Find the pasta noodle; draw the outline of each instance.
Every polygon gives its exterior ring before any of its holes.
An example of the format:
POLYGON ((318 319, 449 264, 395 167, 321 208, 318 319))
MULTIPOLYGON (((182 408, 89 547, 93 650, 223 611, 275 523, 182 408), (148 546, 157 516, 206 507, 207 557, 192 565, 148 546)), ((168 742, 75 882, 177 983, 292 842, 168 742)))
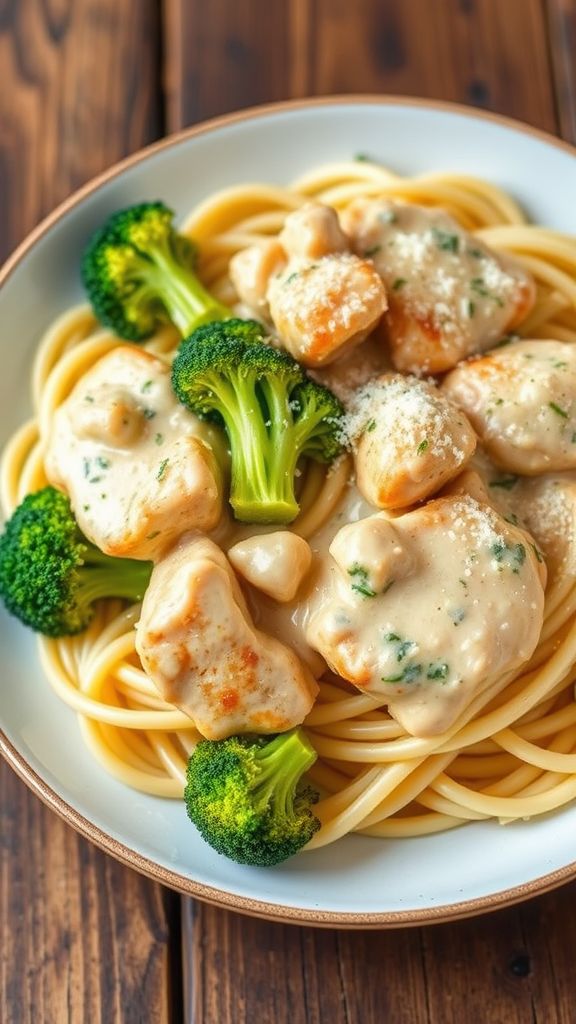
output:
MULTIPOLYGON (((389 838, 423 835, 452 828, 465 822, 493 818, 503 822, 549 812, 576 798, 576 705, 573 691, 576 678, 576 579, 564 575, 548 581, 543 634, 530 662, 504 680, 496 678, 447 733, 424 740, 409 735, 386 713, 383 699, 360 693, 330 673, 320 682, 320 696, 304 726, 320 757, 310 774, 324 795, 315 809, 322 825, 309 847, 323 846, 352 831, 389 838)), ((324 166, 301 177, 289 188, 242 184, 209 198, 191 213, 183 229, 200 245, 202 279, 223 303, 235 301, 227 269, 230 257, 240 249, 278 233, 286 215, 311 197, 341 209, 357 196, 385 196, 445 208, 492 247, 513 253, 535 277, 538 291, 537 305, 519 332, 526 337, 542 337, 576 343, 576 242, 555 231, 529 225, 513 199, 491 184, 462 175, 431 173, 407 180, 367 161, 324 166)), ((182 797, 187 759, 200 737, 187 715, 164 702, 142 669, 135 648, 135 627, 140 608, 111 601, 100 606, 88 630, 80 636, 39 640, 42 667, 57 695, 78 714, 84 741, 104 768, 129 786, 160 797, 182 797)), ((116 338, 99 327, 88 307, 79 307, 64 314, 42 338, 33 368, 34 418, 19 430, 5 448, 0 481, 4 510, 8 515, 26 494, 44 486, 43 441, 54 412, 81 374, 118 343, 116 338)), ((291 528, 305 539, 317 531, 338 504, 351 469, 345 457, 328 472, 315 464, 308 470, 301 492, 302 512, 291 528)), ((176 333, 168 327, 145 344, 150 351, 168 356, 178 343, 176 333)))

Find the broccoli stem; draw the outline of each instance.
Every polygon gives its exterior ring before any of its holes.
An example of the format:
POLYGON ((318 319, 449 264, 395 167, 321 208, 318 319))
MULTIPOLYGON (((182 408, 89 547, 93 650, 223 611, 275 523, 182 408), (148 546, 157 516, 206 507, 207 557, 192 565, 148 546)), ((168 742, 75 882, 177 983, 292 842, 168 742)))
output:
POLYGON ((203 324, 217 320, 229 319, 231 314, 229 309, 217 301, 203 286, 196 275, 180 264, 167 247, 156 246, 149 250, 150 259, 142 259, 143 269, 142 273, 146 282, 161 298, 170 319, 184 337, 203 324))
POLYGON ((230 501, 237 519, 245 522, 284 523, 294 520, 299 510, 293 490, 294 465, 298 455, 291 450, 293 445, 290 412, 286 397, 278 413, 278 401, 274 409, 270 408, 270 425, 263 421, 262 410, 256 391, 257 380, 251 376, 238 375, 231 385, 219 381, 212 389, 219 401, 222 415, 226 422, 232 454, 232 472, 230 501))
POLYGON ((134 601, 141 599, 149 583, 152 567, 151 562, 122 558, 116 558, 102 552, 95 546, 85 542, 82 563, 77 570, 80 582, 76 594, 77 603, 87 608, 95 600, 112 597, 128 599, 134 601))
POLYGON ((302 730, 296 729, 279 736, 257 752, 256 757, 260 770, 253 790, 255 806, 262 812, 271 802, 276 812, 287 817, 292 817, 294 791, 302 775, 316 761, 317 754, 302 730))

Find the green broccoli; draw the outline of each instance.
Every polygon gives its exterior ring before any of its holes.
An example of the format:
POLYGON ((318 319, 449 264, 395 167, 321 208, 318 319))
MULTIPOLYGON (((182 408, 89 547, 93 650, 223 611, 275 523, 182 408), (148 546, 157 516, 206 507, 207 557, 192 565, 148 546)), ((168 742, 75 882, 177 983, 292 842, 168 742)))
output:
POLYGON ((343 450, 339 435, 343 409, 337 398, 326 388, 310 380, 296 361, 287 353, 264 344, 264 329, 256 322, 235 319, 203 326, 182 342, 173 365, 172 384, 177 397, 197 415, 225 425, 230 443, 232 470, 230 501, 237 519, 247 522, 287 524, 297 516, 299 509, 294 490, 297 462, 302 455, 321 462, 330 462, 343 450))
POLYGON ((184 337, 201 324, 231 316, 231 311, 211 296, 197 278, 192 268, 192 246, 188 239, 176 232, 173 225, 173 212, 161 202, 146 202, 115 212, 92 237, 84 253, 81 266, 83 282, 98 319, 123 338, 138 342, 150 336, 159 325, 171 320, 184 337))
POLYGON ((303 732, 297 729, 270 739, 263 737, 252 739, 236 736, 224 740, 200 742, 189 760, 184 798, 189 816, 203 837, 214 849, 237 862, 257 866, 269 866, 277 864, 293 855, 306 845, 321 825, 311 811, 311 806, 318 800, 318 794, 300 781, 303 774, 316 760, 316 753, 303 732))
POLYGON ((37 632, 54 637, 79 633, 87 627, 93 615, 93 602, 102 597, 121 597, 135 601, 141 599, 147 586, 152 569, 152 563, 112 557, 103 553, 83 536, 73 516, 68 497, 50 485, 27 496, 14 512, 0 538, 0 595, 9 611, 37 632))

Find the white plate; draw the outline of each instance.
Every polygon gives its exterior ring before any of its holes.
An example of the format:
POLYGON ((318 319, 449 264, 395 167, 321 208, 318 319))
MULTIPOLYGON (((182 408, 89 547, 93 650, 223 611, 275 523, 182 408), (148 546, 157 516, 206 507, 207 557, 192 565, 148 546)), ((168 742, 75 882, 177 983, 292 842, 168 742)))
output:
MULTIPOLYGON (((2 612, 0 616, 2 675, 0 690, 0 748, 31 788, 84 834, 132 866, 182 891, 250 913, 289 920, 356 927, 398 925, 462 916, 526 898, 576 875, 576 806, 534 821, 501 827, 491 823, 476 823, 445 834, 396 842, 352 836, 326 849, 302 855, 277 868, 264 870, 238 866, 208 849, 187 821, 183 804, 137 794, 110 778, 93 760, 81 740, 75 716, 52 693, 39 668, 33 636, 2 612)), ((0 342, 3 368, 0 437, 4 440, 26 415, 30 358, 42 330, 61 310, 82 299, 77 260, 88 235, 113 209, 147 198, 163 198, 182 215, 207 194, 234 183, 256 180, 285 183, 312 166, 364 152, 404 174, 439 169, 467 172, 489 179, 513 193, 535 221, 576 234, 576 152, 550 138, 507 121, 456 107, 401 100, 359 98, 279 105, 221 119, 184 133, 133 157, 77 194, 41 226, 8 263, 0 280, 0 342)))

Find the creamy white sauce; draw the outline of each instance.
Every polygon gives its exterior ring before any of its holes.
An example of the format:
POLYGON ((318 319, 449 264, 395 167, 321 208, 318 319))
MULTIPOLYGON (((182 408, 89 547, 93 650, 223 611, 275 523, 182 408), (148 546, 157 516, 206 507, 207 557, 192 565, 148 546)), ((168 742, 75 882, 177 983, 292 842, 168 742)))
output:
POLYGON ((178 403, 170 386, 170 367, 162 361, 137 347, 120 346, 104 357, 84 375, 55 415, 47 445, 45 464, 50 482, 67 490, 77 520, 85 536, 108 554, 144 559, 157 558, 185 531, 194 528, 207 531, 216 527, 222 513, 222 482, 214 450, 220 443, 217 433, 178 403))
POLYGON ((543 586, 540 565, 523 532, 503 520, 492 509, 466 496, 436 500, 421 508, 390 520, 384 512, 344 528, 331 545, 332 558, 323 563, 303 617, 308 643, 321 653, 333 670, 366 691, 387 696, 390 711, 408 731, 416 735, 432 735, 447 729, 493 675, 518 667, 530 657, 539 639, 543 618, 543 586))
POLYGON ((389 307, 384 319, 395 367, 401 371, 418 374, 443 372, 470 354, 486 349, 527 315, 535 299, 534 282, 515 259, 494 251, 465 230, 443 210, 376 199, 358 199, 345 210, 341 218, 344 229, 351 239, 355 253, 372 260, 386 287, 389 307))
POLYGON ((576 351, 574 345, 552 340, 532 340, 513 343, 458 367, 444 379, 442 388, 468 415, 491 458, 504 469, 528 475, 576 468, 576 351))

